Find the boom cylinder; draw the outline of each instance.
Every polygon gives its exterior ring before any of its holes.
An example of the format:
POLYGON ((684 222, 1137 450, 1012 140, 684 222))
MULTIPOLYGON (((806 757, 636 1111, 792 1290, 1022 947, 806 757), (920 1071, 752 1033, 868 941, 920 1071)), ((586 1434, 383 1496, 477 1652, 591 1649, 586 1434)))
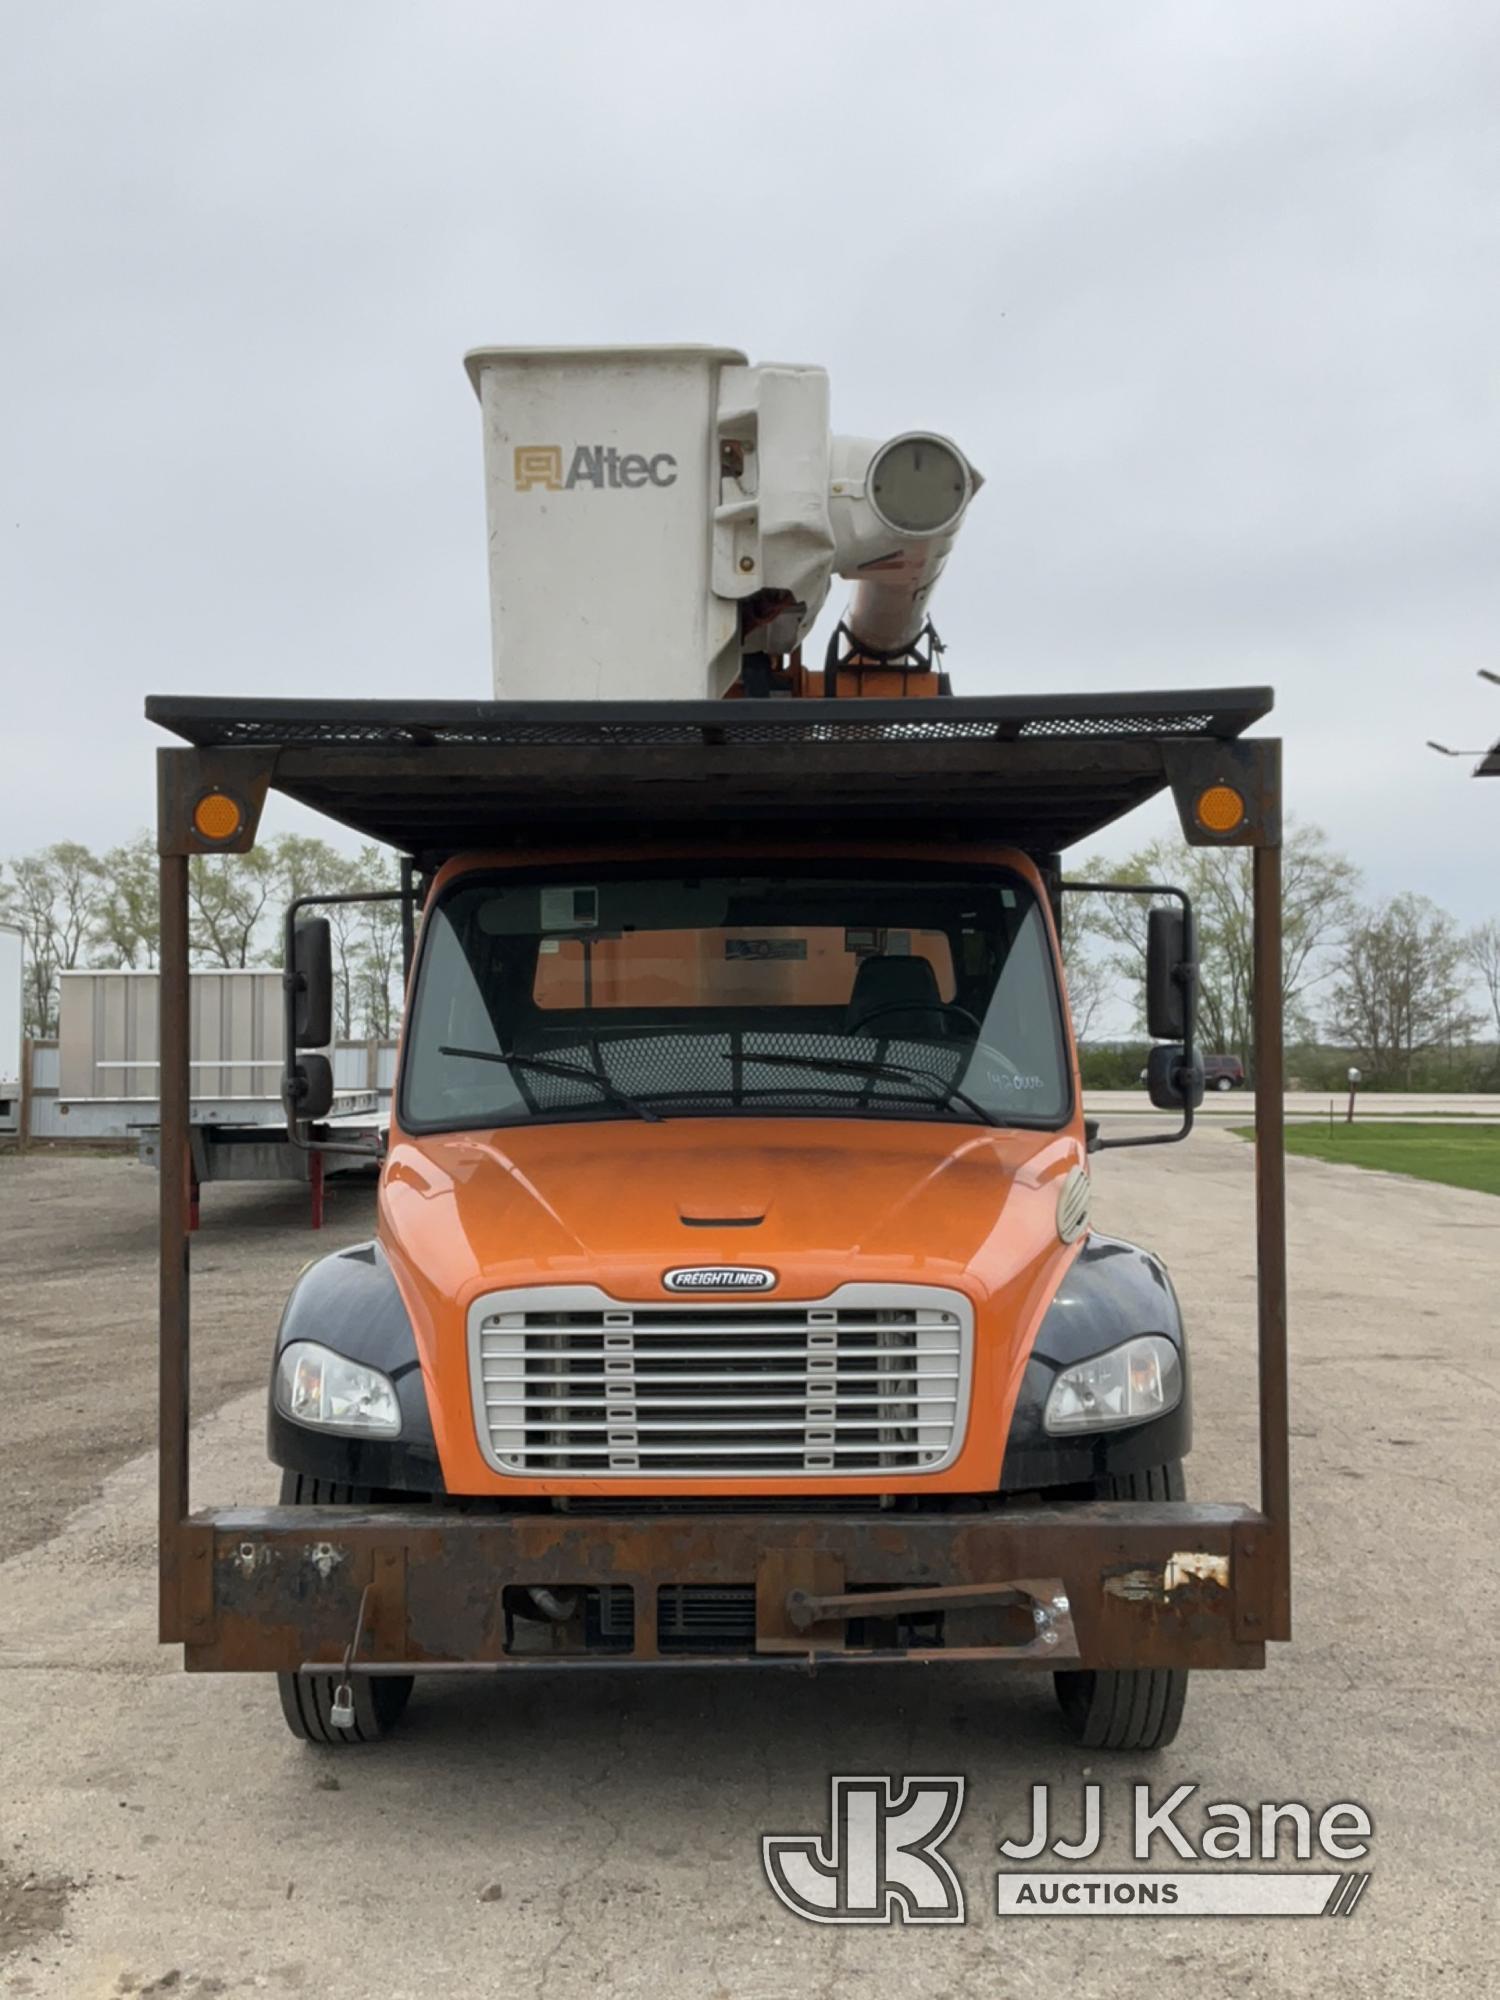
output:
POLYGON ((916 643, 927 624, 929 603, 967 509, 983 479, 953 442, 935 433, 905 433, 885 442, 835 438, 831 503, 838 573, 857 583, 843 618, 855 651, 879 657, 902 654, 916 643))

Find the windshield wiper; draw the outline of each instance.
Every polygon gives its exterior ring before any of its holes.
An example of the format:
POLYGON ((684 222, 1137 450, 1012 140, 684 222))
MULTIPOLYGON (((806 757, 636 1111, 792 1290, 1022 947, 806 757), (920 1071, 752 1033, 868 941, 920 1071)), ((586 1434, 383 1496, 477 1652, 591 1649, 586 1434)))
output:
POLYGON ((606 1097, 647 1122, 662 1122, 662 1115, 619 1089, 598 1070, 545 1058, 439 1045, 439 1055, 492 1062, 518 1070, 527 1070, 568 1080, 591 1083, 600 1089, 606 1097))
MULTIPOLYGON (((917 1066, 893 1064, 877 1060, 870 1061, 743 1051, 737 1058, 743 1064, 763 1064, 890 1080, 911 1080, 924 1077, 940 1086, 942 1094, 929 1100, 941 1104, 956 1100, 987 1125, 999 1125, 1001 1121, 981 1104, 954 1085, 947 1084, 939 1072, 917 1066)), ((727 1054, 725 1060, 736 1060, 735 1056, 727 1054)))

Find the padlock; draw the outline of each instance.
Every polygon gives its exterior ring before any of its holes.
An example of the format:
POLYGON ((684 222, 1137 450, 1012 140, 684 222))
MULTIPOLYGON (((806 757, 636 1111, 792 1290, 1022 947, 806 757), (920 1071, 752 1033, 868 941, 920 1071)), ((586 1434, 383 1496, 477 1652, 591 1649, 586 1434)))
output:
POLYGON ((330 1721, 334 1727, 348 1729, 354 1727, 355 1715, 352 1688, 347 1680, 340 1683, 335 1691, 330 1713, 330 1721))

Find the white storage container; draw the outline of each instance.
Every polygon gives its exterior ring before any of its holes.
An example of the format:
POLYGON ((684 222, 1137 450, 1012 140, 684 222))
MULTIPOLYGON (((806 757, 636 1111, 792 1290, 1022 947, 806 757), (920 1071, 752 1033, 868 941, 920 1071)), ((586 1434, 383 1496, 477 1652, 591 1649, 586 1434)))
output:
MULTIPOLYGON (((82 970, 63 973, 60 984, 60 1097, 70 1100, 113 1099, 156 1101, 158 1094, 158 978, 154 971, 82 970)), ((193 1100, 277 1100, 280 1090, 283 1046, 282 977, 278 969, 195 970, 190 983, 193 1100)))

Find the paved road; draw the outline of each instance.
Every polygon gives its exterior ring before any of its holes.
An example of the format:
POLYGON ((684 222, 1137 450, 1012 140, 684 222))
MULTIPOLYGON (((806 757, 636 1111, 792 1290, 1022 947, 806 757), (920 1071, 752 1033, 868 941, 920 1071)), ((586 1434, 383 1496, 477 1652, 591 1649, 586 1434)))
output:
MULTIPOLYGON (((12 1393, 5 1421, 6 1500, 5 1549, 9 1555, 43 1538, 97 1491, 101 1476, 151 1446, 155 1436, 154 1327, 158 1177, 124 1154, 82 1155, 59 1149, 0 1153, 0 1293, 6 1301, 0 1340, 12 1393)), ((265 1381, 278 1303, 310 1256, 369 1236, 374 1224, 372 1182, 339 1175, 329 1181, 326 1226, 320 1236, 310 1233, 305 1186, 216 1183, 203 1191, 203 1227, 194 1250, 194 1363, 199 1406, 206 1410, 265 1381)))
MULTIPOLYGON (((1356 1117, 1362 1122, 1412 1119, 1440 1123, 1455 1121, 1500 1123, 1500 1093, 1363 1093, 1356 1100, 1356 1117)), ((1085 1112, 1100 1119, 1149 1117, 1164 1124, 1176 1123, 1178 1115, 1156 1112, 1144 1090, 1085 1091, 1085 1112)), ((1201 1119, 1236 1125, 1249 1125, 1254 1115, 1253 1092, 1246 1088, 1227 1092, 1209 1091, 1197 1115, 1201 1119)), ((1347 1106, 1347 1093, 1288 1091, 1283 1102, 1288 1121, 1326 1120, 1333 1105, 1335 1118, 1343 1119, 1347 1106)))
MULTIPOLYGON (((5 1709, 0 1735, 0 1980, 28 2000, 271 1994, 332 2000, 607 1995, 746 2000, 856 1992, 961 1996, 1302 1995, 1474 1995, 1494 1989, 1496 1581, 1493 1458, 1500 1378, 1493 1337, 1500 1211, 1494 1199, 1297 1159, 1290 1162, 1296 1352, 1294 1376, 1298 1639, 1263 1676, 1198 1678, 1178 1745, 1157 1759, 1087 1760, 1059 1734, 1044 1686, 960 1669, 809 1681, 736 1675, 539 1678, 512 1692, 473 1684, 419 1692, 403 1735, 371 1751, 321 1758, 286 1737, 270 1689, 254 1679, 185 1678, 151 1640, 151 1463, 127 1463, 61 1532, 0 1568, 5 1709), (1123 1858, 1128 1784, 1198 1781, 1201 1800, 1360 1800, 1375 1818, 1372 1885, 1350 1921, 998 1921, 986 1886, 1003 1833, 1020 1833, 1033 1780, 1075 1789, 1090 1775, 1106 1782, 1106 1860, 1123 1858), (950 1850, 969 1890, 969 1923, 953 1930, 820 1930, 788 1916, 760 1879, 758 1834, 821 1830, 831 1771, 964 1772, 970 1800, 950 1850)), ((1250 1149, 1211 1131, 1184 1148, 1102 1156, 1097 1169, 1103 1223, 1159 1244, 1172 1259, 1197 1338, 1197 1493, 1232 1498, 1254 1493, 1250 1149)), ((199 1432, 199 1502, 266 1495, 258 1394, 232 1399, 199 1432)))

